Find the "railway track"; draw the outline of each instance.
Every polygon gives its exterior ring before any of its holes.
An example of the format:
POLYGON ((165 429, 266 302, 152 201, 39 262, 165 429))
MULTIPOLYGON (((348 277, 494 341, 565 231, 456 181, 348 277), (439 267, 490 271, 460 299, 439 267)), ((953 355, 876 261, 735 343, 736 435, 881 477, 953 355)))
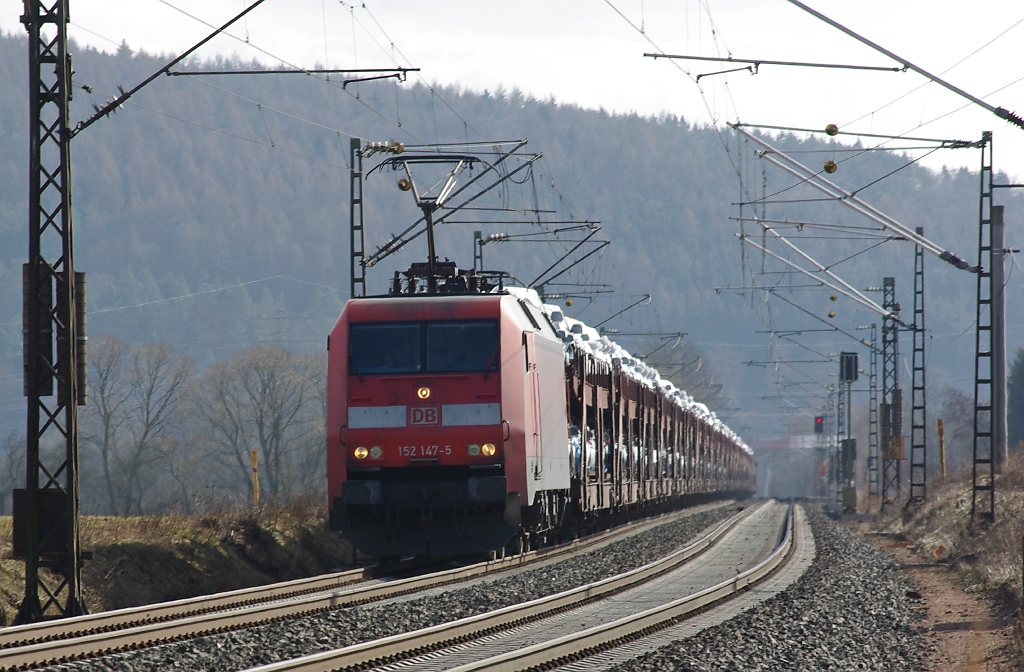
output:
POLYGON ((374 578, 376 570, 375 566, 270 585, 169 602, 97 613, 79 617, 4 628, 0 629, 0 651, 34 644, 78 637, 177 619, 277 600, 287 599, 316 592, 327 591, 374 578))
POLYGON ((794 534, 794 512, 777 503, 742 512, 708 536, 671 555, 632 572, 552 596, 512 606, 475 617, 289 661, 253 668, 250 672, 304 672, 351 669, 424 670, 506 670, 547 669, 597 653, 677 623, 692 614, 747 590, 778 570, 792 554, 795 545, 808 543, 794 534), (687 561, 701 553, 698 562, 687 561))
POLYGON ((548 669, 631 641, 679 622, 687 616, 744 592, 784 566, 803 534, 794 534, 794 510, 774 502, 742 513, 694 544, 647 566, 563 593, 430 628, 305 657, 253 668, 250 672, 304 672, 351 669, 424 670, 505 670, 548 669), (700 553, 700 562, 687 562, 700 553))
POLYGON ((637 522, 560 546, 406 578, 387 576, 395 567, 372 567, 197 598, 4 629, 0 630, 0 669, 28 669, 127 651, 324 612, 346 606, 382 600, 452 584, 537 563, 552 561, 561 556, 593 549, 629 534, 633 534, 690 514, 722 506, 718 503, 637 522))

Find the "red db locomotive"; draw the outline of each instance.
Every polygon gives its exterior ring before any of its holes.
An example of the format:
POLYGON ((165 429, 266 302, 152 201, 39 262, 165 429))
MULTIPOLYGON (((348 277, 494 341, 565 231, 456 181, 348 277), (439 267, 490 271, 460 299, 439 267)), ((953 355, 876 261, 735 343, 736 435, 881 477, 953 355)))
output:
POLYGON ((755 469, 750 453, 737 437, 704 408, 596 332, 541 304, 535 292, 518 288, 483 287, 471 277, 451 284, 448 290, 349 300, 329 337, 327 464, 331 529, 339 530, 359 550, 372 556, 459 555, 532 545, 643 513, 663 510, 752 489, 755 469), (457 291, 477 284, 477 291, 457 291))

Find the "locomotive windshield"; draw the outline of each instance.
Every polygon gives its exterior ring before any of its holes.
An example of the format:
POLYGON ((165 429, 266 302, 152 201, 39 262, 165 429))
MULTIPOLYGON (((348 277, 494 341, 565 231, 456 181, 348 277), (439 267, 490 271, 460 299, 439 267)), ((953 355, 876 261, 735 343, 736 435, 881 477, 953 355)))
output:
POLYGON ((458 321, 407 322, 397 323, 355 323, 351 325, 349 343, 349 370, 351 375, 468 372, 490 372, 498 369, 498 320, 462 320, 458 321))
POLYGON ((422 371, 422 360, 421 334, 422 328, 421 323, 372 323, 372 324, 351 324, 349 344, 349 363, 350 373, 354 375, 381 373, 417 373, 422 371))

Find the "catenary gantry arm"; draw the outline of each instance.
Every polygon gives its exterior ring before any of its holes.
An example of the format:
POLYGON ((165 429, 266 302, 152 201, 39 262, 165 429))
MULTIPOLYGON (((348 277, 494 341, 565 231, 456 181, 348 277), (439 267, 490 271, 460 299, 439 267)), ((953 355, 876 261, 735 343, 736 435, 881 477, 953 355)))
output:
MULTIPOLYGON (((841 284, 833 284, 813 272, 803 268, 789 260, 754 242, 747 236, 740 236, 742 242, 785 264, 794 270, 814 279, 833 290, 840 293, 876 313, 894 320, 906 328, 914 328, 901 320, 898 314, 888 311, 850 286, 846 283, 832 274, 790 244, 790 248, 797 252, 831 276, 841 284)), ((777 236, 780 240, 787 242, 782 236, 777 236)))
POLYGON ((888 230, 898 234, 919 247, 960 269, 975 272, 979 270, 977 266, 972 266, 961 257, 945 249, 916 232, 912 228, 902 224, 824 177, 771 145, 763 139, 743 129, 740 124, 728 124, 736 131, 763 148, 759 155, 769 162, 888 230))

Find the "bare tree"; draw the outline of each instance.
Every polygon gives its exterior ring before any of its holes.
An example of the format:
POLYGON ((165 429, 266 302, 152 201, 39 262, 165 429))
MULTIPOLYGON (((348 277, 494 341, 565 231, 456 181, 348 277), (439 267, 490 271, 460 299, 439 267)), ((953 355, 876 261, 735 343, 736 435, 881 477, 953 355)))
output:
POLYGON ((156 474, 149 468, 166 459, 177 446, 176 433, 184 419, 179 411, 192 378, 193 364, 190 359, 176 355, 166 342, 134 348, 132 352, 130 380, 131 400, 129 430, 131 437, 129 448, 125 453, 125 486, 122 492, 123 509, 125 513, 143 513, 143 495, 154 480, 163 480, 164 473, 156 474))
POLYGON ((949 471, 955 471, 971 463, 973 459, 973 425, 974 403, 973 397, 966 392, 950 386, 943 386, 939 392, 940 405, 939 415, 944 421, 946 464, 949 471))
POLYGON ((97 337, 90 354, 90 403, 82 411, 83 468, 95 475, 94 501, 103 503, 91 508, 117 515, 139 514, 158 509, 192 511, 195 501, 214 498, 219 501, 233 492, 251 499, 252 492, 249 450, 258 451, 262 491, 269 498, 306 492, 323 483, 323 459, 326 368, 323 355, 296 355, 276 346, 260 347, 208 368, 194 385, 192 361, 176 355, 166 343, 131 348, 117 338, 97 337))
POLYGON ((94 447, 99 457, 109 511, 114 514, 142 514, 148 499, 160 497, 158 485, 168 471, 165 462, 177 444, 176 432, 183 420, 179 410, 192 374, 192 362, 186 358, 177 356, 168 344, 152 344, 131 349, 117 338, 104 337, 97 340, 90 353, 91 374, 89 380, 91 402, 83 414, 83 444, 94 447))
POLYGON ((126 407, 129 392, 125 366, 129 351, 128 345, 116 337, 102 336, 90 343, 88 389, 90 403, 82 409, 80 425, 82 445, 94 447, 99 458, 108 510, 112 513, 118 512, 119 450, 119 434, 127 419, 126 407))
POLYGON ((193 399, 196 415, 202 419, 202 443, 209 456, 232 475, 231 481, 240 487, 234 488, 248 493, 251 499, 252 485, 248 475, 239 482, 237 478, 239 470, 245 470, 243 458, 246 448, 244 420, 240 415, 242 407, 242 397, 235 379, 235 362, 232 360, 211 365, 202 374, 193 399))
POLYGON ((308 486, 319 466, 313 467, 314 455, 323 455, 323 397, 320 391, 323 366, 322 357, 298 356, 280 347, 271 345, 250 350, 227 362, 211 367, 204 373, 198 398, 199 409, 209 429, 209 435, 218 461, 233 471, 239 490, 252 495, 250 449, 258 452, 261 494, 271 497, 288 496, 308 486))
POLYGON ((326 466, 325 451, 326 437, 325 430, 327 397, 326 392, 327 356, 325 352, 299 356, 300 373, 308 382, 310 390, 303 414, 303 424, 307 429, 302 444, 297 447, 297 468, 298 484, 305 493, 318 493, 325 492, 326 482, 326 466))
POLYGON ((174 445, 164 464, 166 468, 165 491, 165 510, 188 514, 194 513, 199 490, 210 483, 209 479, 213 477, 215 483, 215 473, 211 472, 209 461, 203 459, 207 453, 203 451, 203 443, 201 439, 201 430, 191 426, 182 435, 174 437, 174 445))

